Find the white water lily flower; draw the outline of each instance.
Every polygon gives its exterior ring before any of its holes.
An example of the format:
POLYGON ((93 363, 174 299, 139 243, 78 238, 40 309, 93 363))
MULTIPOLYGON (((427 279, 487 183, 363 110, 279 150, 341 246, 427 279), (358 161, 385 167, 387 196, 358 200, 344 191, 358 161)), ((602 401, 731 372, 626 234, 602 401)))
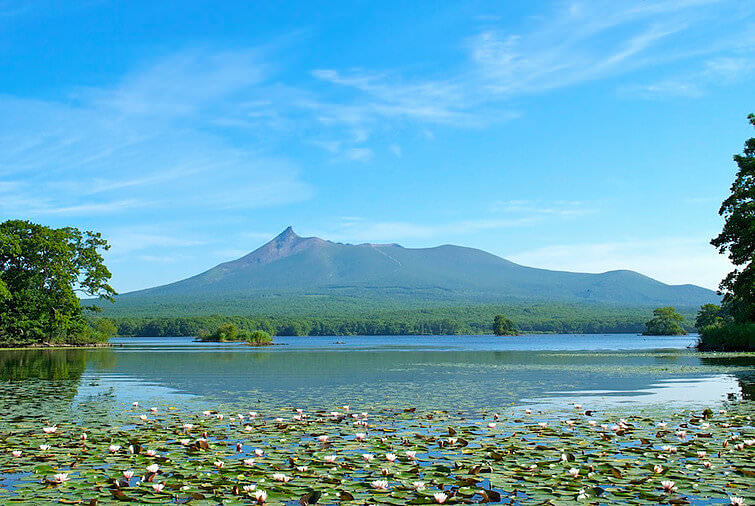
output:
POLYGON ((296 470, 300 472, 306 472, 308 470, 308 466, 296 466, 296 470))
POLYGON ((108 447, 108 451, 111 453, 116 453, 120 450, 121 446, 117 445, 111 445, 108 447))
POLYGON ((436 503, 441 504, 445 502, 448 497, 445 493, 441 492, 437 492, 433 494, 434 500, 435 498, 436 503))
POLYGON ((670 480, 666 480, 661 482, 661 486, 665 492, 669 493, 675 491, 677 488, 675 482, 670 480))
POLYGON ((264 453, 264 451, 260 449, 255 449, 254 452, 258 457, 261 457, 264 453))
POLYGON ((409 459, 414 460, 416 459, 416 451, 406 451, 405 454, 409 459))
POLYGON ((152 489, 156 492, 160 492, 163 490, 164 486, 164 484, 162 483, 153 483, 152 485, 152 489))
POLYGON ((57 430, 57 426, 48 426, 50 427, 45 427, 43 428, 43 432, 47 434, 55 433, 57 430))
POLYGON ((243 460, 243 464, 246 466, 250 467, 254 466, 255 462, 255 460, 250 458, 248 459, 243 460))
POLYGON ((328 463, 333 463, 336 461, 337 457, 336 455, 327 455, 323 457, 323 460, 328 463))
POLYGON ((377 490, 387 490, 389 485, 389 482, 385 480, 376 480, 371 483, 372 487, 377 490))
POLYGON ((256 489, 256 485, 252 484, 250 484, 242 487, 242 490, 244 490, 244 492, 249 493, 255 490, 256 489))
POLYGON ((743 506, 745 505, 745 501, 743 497, 739 497, 729 496, 730 504, 732 506, 743 506))
POLYGON ((396 455, 392 453, 386 453, 385 456, 386 460, 390 461, 388 462, 393 462, 397 459, 397 455, 396 455))
POLYGON ((261 490, 256 490, 254 494, 255 498, 256 499, 258 503, 263 503, 265 502, 267 498, 267 494, 265 491, 261 490))
POLYGON ((425 489, 425 482, 421 481, 416 481, 418 482, 413 482, 412 485, 413 489, 417 491, 420 491, 425 489))
POLYGON ((43 445, 39 445, 39 449, 43 451, 46 451, 50 449, 51 447, 50 445, 42 444, 43 445))
POLYGON ((356 440, 359 441, 364 441, 366 438, 366 433, 356 433, 355 436, 356 440))
POLYGON ((156 464, 152 464, 148 466, 147 465, 146 469, 148 472, 153 473, 157 473, 159 469, 159 466, 156 464))
POLYGON ((568 473, 574 478, 578 477, 580 472, 578 468, 570 468, 568 472, 568 473))
POLYGON ((293 478, 282 473, 273 473, 271 478, 275 481, 278 481, 286 483, 290 481, 293 478))
POLYGON ((67 473, 58 473, 53 476, 53 481, 57 483, 63 483, 69 480, 69 477, 67 473))
POLYGON ((122 474, 125 479, 129 480, 134 476, 134 472, 131 470, 126 470, 128 471, 123 471, 123 473, 122 474))
POLYGON ((224 462, 219 460, 218 460, 213 463, 216 468, 220 469, 224 468, 224 462))
POLYGON ((17 458, 22 456, 22 451, 20 450, 13 450, 12 453, 13 457, 17 458))
POLYGON ((656 474, 659 474, 663 472, 665 470, 661 466, 656 464, 653 469, 656 474))
POLYGON ((373 460, 374 456, 373 454, 362 454, 362 456, 363 460, 368 461, 369 461, 373 460))

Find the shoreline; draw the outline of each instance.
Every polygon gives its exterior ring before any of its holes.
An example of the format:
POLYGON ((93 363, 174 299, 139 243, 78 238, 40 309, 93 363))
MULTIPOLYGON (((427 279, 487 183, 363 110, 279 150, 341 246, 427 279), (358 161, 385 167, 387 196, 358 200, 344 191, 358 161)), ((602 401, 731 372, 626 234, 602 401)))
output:
POLYGON ((81 349, 104 348, 117 347, 122 346, 119 344, 115 344, 107 342, 109 343, 93 343, 77 345, 76 344, 56 343, 38 343, 25 346, 4 346, 0 344, 0 351, 7 350, 11 351, 16 350, 28 350, 32 349, 37 350, 43 350, 48 349, 52 350, 57 349, 81 349))

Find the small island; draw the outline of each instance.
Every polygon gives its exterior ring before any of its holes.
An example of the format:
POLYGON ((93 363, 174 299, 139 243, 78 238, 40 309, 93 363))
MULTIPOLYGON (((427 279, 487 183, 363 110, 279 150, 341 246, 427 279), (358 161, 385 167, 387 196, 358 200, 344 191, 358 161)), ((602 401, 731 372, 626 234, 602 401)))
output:
POLYGON ((653 318, 646 322, 646 329, 643 335, 650 336, 661 336, 684 335, 688 334, 683 325, 684 317, 676 311, 675 307, 656 308, 653 312, 653 318))
POLYGON ((240 329, 233 323, 228 323, 220 326, 212 332, 204 331, 199 334, 197 340, 203 342, 244 342, 253 346, 264 346, 272 344, 272 339, 269 333, 261 330, 255 330, 251 331, 240 329))

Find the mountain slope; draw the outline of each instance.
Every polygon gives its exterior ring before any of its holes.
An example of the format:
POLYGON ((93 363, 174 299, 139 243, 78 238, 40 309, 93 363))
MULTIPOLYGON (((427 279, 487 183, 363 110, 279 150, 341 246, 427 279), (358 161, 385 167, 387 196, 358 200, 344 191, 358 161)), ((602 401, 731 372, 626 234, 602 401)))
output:
POLYGON ((672 305, 689 307, 719 300, 713 291, 691 285, 668 285, 635 272, 623 270, 592 274, 545 270, 522 266, 478 249, 447 245, 430 248, 405 248, 396 244, 341 244, 313 237, 300 237, 289 227, 274 239, 246 256, 219 265, 201 274, 171 284, 122 295, 121 300, 176 298, 188 300, 250 298, 274 294, 344 296, 372 299, 402 297, 423 300, 469 301, 538 300, 643 306, 672 305))

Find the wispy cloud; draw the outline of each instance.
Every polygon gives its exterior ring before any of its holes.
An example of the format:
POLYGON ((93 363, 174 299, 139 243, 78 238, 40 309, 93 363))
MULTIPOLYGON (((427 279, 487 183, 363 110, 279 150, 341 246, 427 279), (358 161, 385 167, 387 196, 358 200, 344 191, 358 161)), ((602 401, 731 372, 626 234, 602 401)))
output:
POLYGON ((111 87, 75 90, 73 101, 34 100, 0 95, 0 175, 7 184, 16 183, 11 196, 5 187, 0 209, 4 215, 40 216, 57 214, 88 215, 151 208, 178 210, 187 207, 198 209, 250 208, 283 204, 308 199, 313 189, 300 178, 298 167, 285 158, 259 154, 254 135, 247 134, 243 148, 207 128, 209 118, 235 114, 233 103, 247 99, 268 74, 257 51, 213 52, 189 50, 166 58, 129 73, 111 87))

